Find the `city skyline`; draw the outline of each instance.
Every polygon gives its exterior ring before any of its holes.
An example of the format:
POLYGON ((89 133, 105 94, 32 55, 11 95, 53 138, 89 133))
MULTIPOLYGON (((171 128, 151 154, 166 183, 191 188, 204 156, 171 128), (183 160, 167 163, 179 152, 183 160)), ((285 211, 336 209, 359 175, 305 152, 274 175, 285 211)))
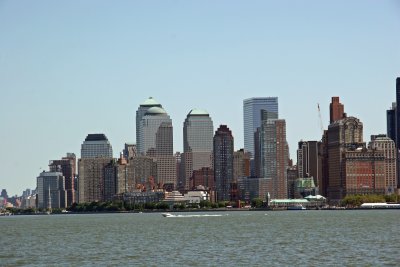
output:
POLYGON ((104 133, 112 144, 115 158, 123 149, 125 143, 135 143, 135 113, 139 105, 150 96, 160 102, 171 117, 174 130, 174 151, 183 151, 183 123, 188 112, 195 108, 208 110, 215 127, 225 123, 232 131, 235 141, 235 151, 243 147, 243 99, 255 97, 279 97, 279 117, 286 120, 290 157, 295 160, 297 144, 300 140, 320 140, 322 135, 319 123, 317 104, 321 107, 324 130, 329 125, 329 104, 332 96, 339 96, 349 116, 357 117, 363 122, 365 141, 372 134, 386 133, 386 111, 396 99, 395 81, 400 75, 400 37, 398 33, 400 5, 394 1, 375 2, 361 1, 326 3, 313 2, 308 5, 290 2, 255 2, 251 4, 222 2, 205 4, 201 3, 160 2, 158 6, 142 3, 109 4, 102 2, 93 6, 93 2, 66 4, 41 1, 23 4, 6 0, 0 4, 0 85, 2 92, 0 103, 0 119, 2 123, 0 160, 3 171, 0 181, 0 189, 5 188, 10 195, 19 194, 27 188, 35 189, 36 174, 48 169, 48 160, 60 158, 69 152, 79 155, 82 140, 90 133, 104 133), (74 21, 70 20, 70 12, 74 12, 74 21))

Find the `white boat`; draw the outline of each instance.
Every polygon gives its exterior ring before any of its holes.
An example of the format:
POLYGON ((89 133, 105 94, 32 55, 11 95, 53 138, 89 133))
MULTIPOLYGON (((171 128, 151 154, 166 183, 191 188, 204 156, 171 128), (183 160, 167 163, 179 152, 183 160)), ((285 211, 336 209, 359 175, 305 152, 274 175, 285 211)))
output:
POLYGON ((287 210, 306 210, 306 208, 304 206, 300 205, 295 205, 291 206, 289 206, 288 205, 287 210))
POLYGON ((165 217, 174 217, 177 216, 170 213, 162 213, 162 216, 165 217))

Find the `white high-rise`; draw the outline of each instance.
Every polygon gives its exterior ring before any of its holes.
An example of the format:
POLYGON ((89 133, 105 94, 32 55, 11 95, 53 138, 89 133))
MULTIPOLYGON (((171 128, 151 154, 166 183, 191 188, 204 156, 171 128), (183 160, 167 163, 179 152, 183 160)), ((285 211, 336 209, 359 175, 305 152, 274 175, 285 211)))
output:
POLYGON ((157 102, 154 98, 150 97, 141 104, 136 112, 136 134, 137 150, 140 151, 141 151, 142 143, 139 141, 143 138, 139 135, 141 134, 140 127, 142 118, 143 118, 149 109, 153 107, 157 107, 162 108, 162 105, 157 102))
MULTIPOLYGON (((172 120, 164 109, 158 104, 160 106, 155 106, 148 108, 141 118, 141 119, 138 125, 138 131, 137 150, 140 156, 149 156, 155 158, 157 162, 157 177, 159 186, 164 186, 168 185, 170 189, 172 185, 174 188, 177 184, 176 167, 173 151, 173 133, 172 120)), ((139 108, 138 113, 145 106, 141 105, 139 108)))

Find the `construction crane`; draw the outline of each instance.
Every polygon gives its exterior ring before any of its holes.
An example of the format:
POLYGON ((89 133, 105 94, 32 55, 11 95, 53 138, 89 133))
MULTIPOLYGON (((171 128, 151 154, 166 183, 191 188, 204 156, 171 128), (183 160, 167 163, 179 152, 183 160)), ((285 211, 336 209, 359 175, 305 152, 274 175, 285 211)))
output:
POLYGON ((318 109, 319 121, 321 133, 323 136, 324 132, 323 122, 320 109, 319 103, 317 103, 318 109))

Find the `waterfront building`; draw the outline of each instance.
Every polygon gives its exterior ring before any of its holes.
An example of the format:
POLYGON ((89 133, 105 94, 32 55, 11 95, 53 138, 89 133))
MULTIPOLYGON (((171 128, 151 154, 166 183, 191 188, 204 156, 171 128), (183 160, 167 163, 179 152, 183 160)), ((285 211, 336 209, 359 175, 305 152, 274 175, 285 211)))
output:
MULTIPOLYGON (((150 191, 156 189, 157 189, 156 180, 157 182, 157 163, 156 159, 151 157, 145 156, 136 156, 132 161, 128 163, 133 166, 134 172, 134 179, 132 183, 135 187, 136 190, 146 191, 150 191)), ((133 191, 133 187, 132 189, 128 191, 133 191)))
POLYGON ((322 159, 321 155, 322 143, 318 141, 303 141, 303 140, 298 143, 297 157, 297 161, 298 177, 314 177, 314 183, 318 188, 322 183, 322 159))
POLYGON ((234 152, 233 157, 233 181, 236 183, 239 177, 249 177, 250 175, 250 154, 249 152, 245 152, 243 148, 239 150, 234 152))
POLYGON ((332 97, 330 107, 330 124, 331 124, 336 121, 342 119, 344 115, 344 105, 339 101, 339 97, 332 97))
POLYGON ((211 168, 207 167, 203 167, 202 169, 196 170, 193 171, 192 176, 190 180, 190 190, 194 190, 192 189, 199 187, 197 186, 202 186, 207 190, 214 190, 215 186, 214 179, 214 170, 211 168))
POLYGON ((385 160, 384 153, 376 150, 371 150, 364 147, 359 147, 355 149, 352 148, 348 149, 344 152, 343 167, 343 186, 342 190, 344 195, 365 194, 385 194, 385 160))
POLYGON ((245 201, 246 203, 250 203, 252 199, 259 198, 264 199, 265 201, 268 194, 272 189, 272 179, 268 178, 248 177, 239 177, 237 183, 238 193, 238 197, 241 201, 245 201))
POLYGON ((126 159, 123 157, 123 153, 118 160, 114 159, 107 165, 104 168, 104 195, 103 199, 106 201, 111 201, 115 195, 129 192, 135 190, 134 177, 134 165, 129 163, 133 162, 132 161, 128 163, 126 159))
POLYGON ((314 183, 315 179, 312 177, 307 177, 303 178, 299 178, 295 180, 294 187, 294 197, 295 199, 304 198, 308 196, 314 196, 318 195, 318 189, 314 183))
POLYGON ((397 180, 397 152, 395 144, 393 140, 385 135, 371 136, 371 141, 369 144, 369 148, 376 151, 382 152, 384 156, 385 174, 385 193, 388 194, 396 193, 397 187, 398 187, 397 180))
POLYGON ((282 119, 277 119, 277 115, 278 114, 266 111, 262 111, 262 123, 260 133, 260 171, 261 177, 270 178, 272 182, 271 198, 287 198, 287 171, 289 160, 289 156, 288 145, 286 139, 286 122, 282 119))
POLYGON ((82 159, 89 158, 98 158, 96 157, 112 158, 113 156, 112 146, 111 145, 107 138, 104 134, 88 134, 88 135, 85 140, 81 146, 81 157, 82 159))
POLYGON ((104 201, 104 191, 105 171, 105 167, 110 164, 113 160, 113 158, 103 158, 83 158, 78 160, 78 172, 79 176, 78 183, 78 202, 81 203, 96 201, 104 201))
POLYGON ((105 179, 104 167, 108 165, 113 159, 112 147, 106 136, 103 134, 89 134, 86 138, 81 147, 81 157, 78 161, 78 203, 97 201, 102 201, 104 198, 104 177, 105 179))
POLYGON ((326 174, 328 175, 327 188, 327 195, 330 201, 336 202, 339 201, 346 196, 346 178, 344 169, 345 152, 350 149, 353 150, 364 145, 363 142, 363 125, 361 121, 354 117, 346 117, 329 125, 325 140, 326 152, 324 155, 327 160, 324 166, 328 168, 326 174))
POLYGON ((295 198, 295 182, 298 177, 298 171, 297 166, 289 166, 287 170, 287 195, 289 199, 291 199, 295 198))
POLYGON ((231 192, 233 185, 233 163, 234 141, 231 131, 226 125, 220 125, 220 126, 215 133, 213 141, 214 169, 215 186, 216 196, 216 201, 231 201, 231 192))
POLYGON ((212 168, 213 138, 213 122, 207 111, 199 109, 193 109, 188 113, 184 122, 183 131, 183 142, 184 152, 181 158, 184 170, 183 173, 184 176, 183 183, 184 190, 190 190, 190 179, 193 175, 193 171, 206 167, 207 168, 212 168))
POLYGON ((184 195, 184 200, 185 200, 190 204, 198 204, 202 201, 210 201, 210 195, 207 191, 203 190, 192 190, 194 191, 189 191, 185 194, 184 195))
POLYGON ((65 178, 65 189, 67 193, 67 207, 71 206, 75 201, 76 203, 75 196, 75 179, 77 171, 76 162, 76 157, 74 153, 67 153, 66 157, 62 157, 62 159, 60 160, 51 160, 49 163, 49 168, 50 172, 61 172, 65 178))
POLYGON ((49 172, 43 171, 37 178, 37 204, 38 202, 37 208, 43 209, 66 208, 67 196, 65 188, 65 178, 61 172, 49 172))
POLYGON ((244 134, 244 150, 251 153, 251 158, 254 158, 255 152, 254 135, 257 130, 261 125, 261 110, 263 110, 276 113, 278 117, 278 97, 256 97, 252 98, 246 99, 243 102, 243 112, 244 134))
POLYGON ((145 191, 137 190, 131 192, 120 194, 115 196, 114 199, 119 200, 123 200, 123 201, 131 204, 132 205, 142 205, 148 203, 157 203, 163 201, 165 197, 165 193, 161 191, 145 191))

